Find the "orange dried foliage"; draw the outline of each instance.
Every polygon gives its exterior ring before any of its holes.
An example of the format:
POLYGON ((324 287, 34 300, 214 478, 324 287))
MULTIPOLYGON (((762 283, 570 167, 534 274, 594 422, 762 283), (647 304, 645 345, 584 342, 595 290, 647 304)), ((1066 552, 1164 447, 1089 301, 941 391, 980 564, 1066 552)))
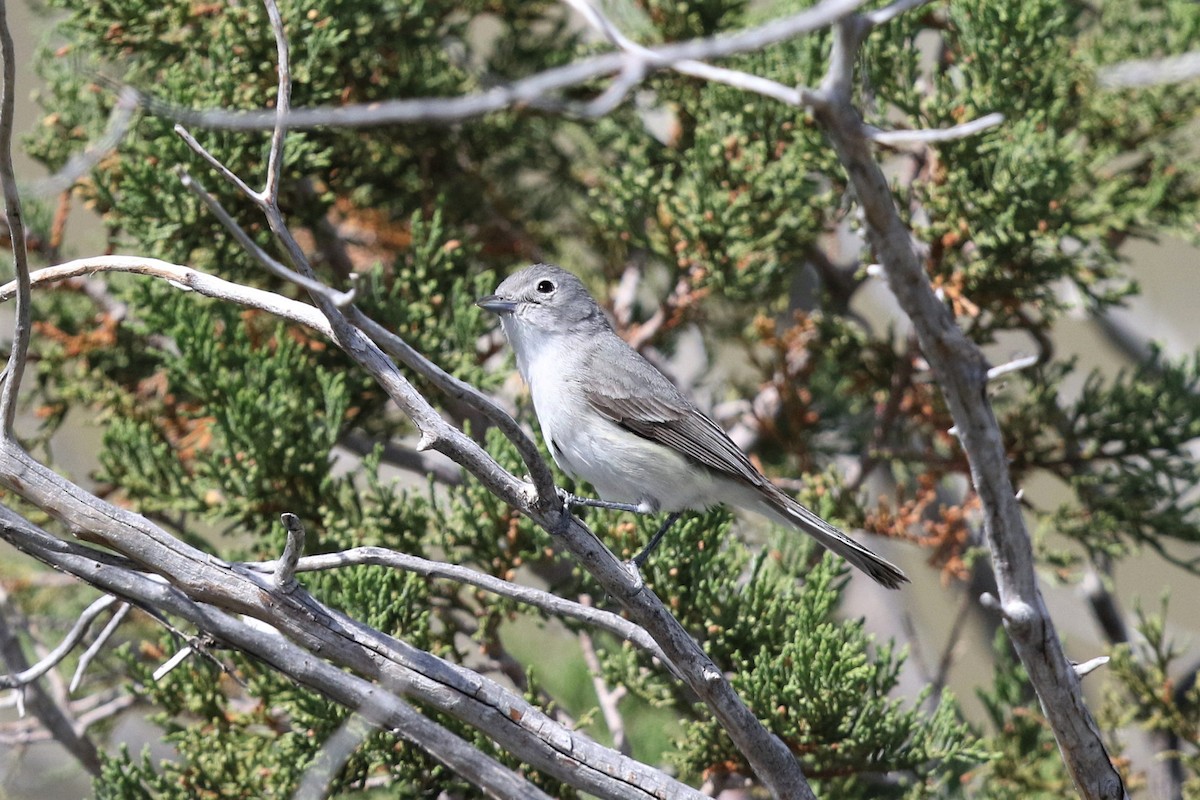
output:
POLYGON ((706 271, 698 268, 693 268, 687 277, 686 281, 680 281, 672 295, 668 298, 666 319, 663 324, 663 328, 667 330, 677 327, 683 323, 691 310, 710 294, 711 290, 706 287, 697 288, 696 284, 703 280, 706 271))
POLYGON ((915 496, 906 499, 904 488, 898 489, 894 507, 881 497, 876 509, 867 513, 863 526, 867 531, 916 543, 930 551, 928 563, 940 569, 943 582, 966 579, 968 572, 963 556, 969 541, 969 515, 979 509, 978 497, 972 494, 962 505, 937 504, 936 476, 926 473, 919 477, 915 496))
POLYGON ((744 764, 733 761, 724 761, 712 765, 705 769, 702 774, 702 779, 706 781, 740 772, 745 768, 744 764))
POLYGON ((981 313, 981 309, 966 296, 964 290, 965 277, 962 272, 954 272, 948 279, 942 275, 934 275, 931 280, 934 289, 942 294, 950 303, 955 317, 964 317, 977 318, 981 313))
POLYGON ((762 432, 765 437, 779 439, 783 437, 782 430, 810 428, 820 422, 820 413, 814 405, 812 393, 807 387, 817 362, 812 356, 812 348, 820 343, 816 321, 809 315, 799 311, 794 314, 794 324, 778 333, 772 320, 763 316, 756 317, 753 326, 761 341, 773 351, 771 375, 767 385, 774 389, 783 409, 776 419, 761 419, 762 432))
POLYGON ((160 409, 155 419, 164 437, 176 452, 180 460, 185 466, 197 456, 211 446, 213 438, 211 428, 215 418, 211 416, 196 416, 200 406, 193 403, 180 402, 170 391, 165 373, 158 372, 139 382, 136 392, 139 399, 145 401, 146 406, 157 405, 160 409))
POLYGON ((118 322, 110 316, 104 315, 99 318, 97 328, 71 335, 52 323, 41 321, 33 321, 33 331, 39 338, 55 342, 62 346, 65 355, 70 358, 82 357, 97 350, 110 348, 115 344, 118 322))
MULTIPOLYGON (((273 352, 278 345, 276 334, 277 317, 268 313, 253 309, 247 309, 238 313, 249 341, 254 348, 273 352)), ((327 350, 329 345, 326 339, 311 334, 308 328, 297 326, 291 326, 285 329, 285 335, 308 351, 320 353, 327 350)))

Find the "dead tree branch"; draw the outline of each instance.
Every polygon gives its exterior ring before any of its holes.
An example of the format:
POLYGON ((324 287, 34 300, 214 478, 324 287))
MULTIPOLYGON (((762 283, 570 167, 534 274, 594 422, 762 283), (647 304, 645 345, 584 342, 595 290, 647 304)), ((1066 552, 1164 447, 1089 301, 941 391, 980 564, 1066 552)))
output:
POLYGON ((958 436, 970 462, 972 479, 984 511, 984 528, 999 587, 1000 603, 1006 628, 1035 689, 1075 784, 1085 797, 1108 800, 1125 797, 1123 783, 1110 760, 1097 727, 1084 702, 1078 677, 1067 658, 1037 584, 1032 547, 1010 478, 1001 433, 986 393, 989 368, 980 350, 958 326, 948 306, 937 299, 913 243, 911 232, 903 224, 885 177, 872 152, 870 136, 851 100, 854 60, 871 23, 861 16, 851 16, 838 23, 829 69, 815 97, 814 115, 833 145, 849 177, 866 217, 868 240, 884 268, 890 288, 913 323, 923 353, 932 368, 953 415, 958 436))

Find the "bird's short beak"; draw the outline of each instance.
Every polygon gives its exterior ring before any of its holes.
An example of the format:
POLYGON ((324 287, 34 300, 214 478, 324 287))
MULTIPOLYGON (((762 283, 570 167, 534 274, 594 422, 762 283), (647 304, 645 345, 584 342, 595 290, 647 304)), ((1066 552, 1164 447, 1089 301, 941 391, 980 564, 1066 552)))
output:
POLYGON ((517 305, 516 301, 504 299, 496 295, 490 295, 478 299, 475 304, 479 307, 483 309, 500 315, 513 313, 517 305))

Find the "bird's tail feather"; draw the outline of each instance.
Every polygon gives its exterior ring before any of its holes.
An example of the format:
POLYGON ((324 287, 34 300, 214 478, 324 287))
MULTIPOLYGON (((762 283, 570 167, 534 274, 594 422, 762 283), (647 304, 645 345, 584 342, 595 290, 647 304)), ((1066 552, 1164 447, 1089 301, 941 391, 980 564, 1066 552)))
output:
POLYGON ((761 494, 760 512, 779 523, 799 528, 811 536, 827 549, 842 557, 882 585, 890 589, 897 589, 910 580, 901 569, 850 538, 842 532, 781 491, 776 490, 761 494))

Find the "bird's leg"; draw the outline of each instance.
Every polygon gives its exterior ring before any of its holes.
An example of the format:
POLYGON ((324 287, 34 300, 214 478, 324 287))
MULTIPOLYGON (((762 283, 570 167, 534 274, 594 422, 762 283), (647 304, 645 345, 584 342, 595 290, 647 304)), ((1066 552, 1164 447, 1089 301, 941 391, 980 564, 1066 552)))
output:
MULTIPOLYGON (((560 488, 556 489, 569 514, 573 507, 590 507, 623 511, 640 514, 648 514, 656 512, 656 508, 646 503, 639 504, 608 501, 596 498, 581 497, 570 493, 560 488)), ((640 571, 646 561, 659 544, 669 529, 679 518, 682 512, 675 512, 670 514, 640 553, 633 558, 633 562, 640 571)))
POLYGON ((633 562, 640 571, 650 555, 658 546, 668 530, 679 518, 682 512, 675 512, 670 514, 658 530, 652 537, 643 550, 633 558, 633 562))
POLYGON ((626 503, 577 496, 559 488, 558 493, 568 510, 574 507, 592 507, 613 510, 625 511, 635 513, 652 513, 653 509, 649 508, 642 504, 626 503))

